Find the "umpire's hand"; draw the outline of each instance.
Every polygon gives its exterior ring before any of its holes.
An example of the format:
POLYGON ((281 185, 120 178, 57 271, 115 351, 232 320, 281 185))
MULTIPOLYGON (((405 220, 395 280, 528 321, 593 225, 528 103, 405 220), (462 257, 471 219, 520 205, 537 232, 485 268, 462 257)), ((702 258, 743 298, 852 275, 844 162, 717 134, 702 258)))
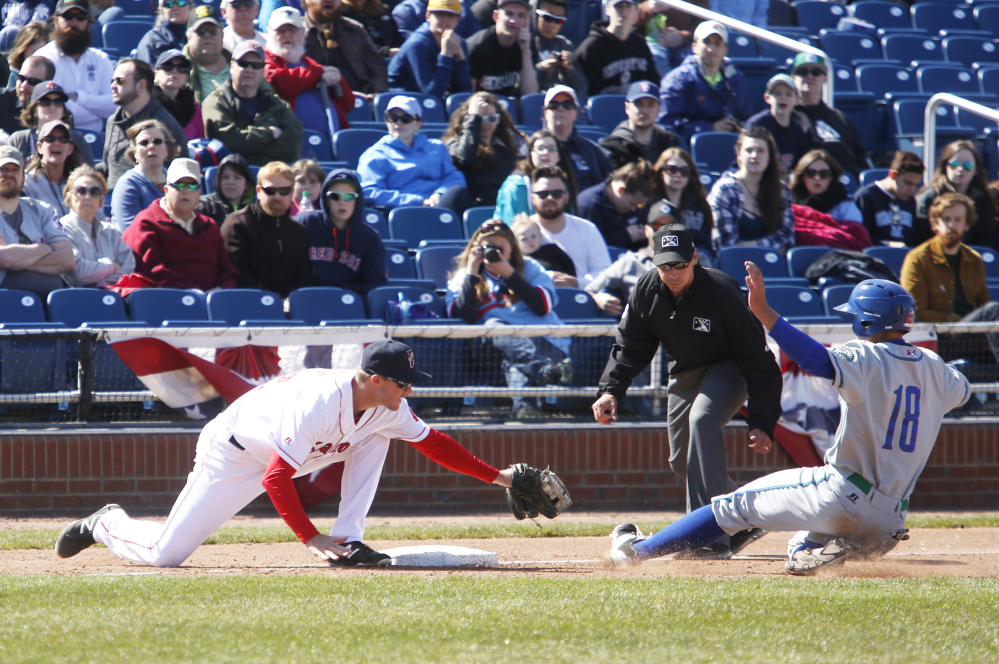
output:
POLYGON ((760 454, 765 454, 769 452, 772 447, 772 441, 768 434, 761 430, 757 429, 752 429, 748 432, 747 436, 749 440, 749 448, 760 454))
POLYGON ((596 422, 608 425, 613 421, 617 419, 617 400, 613 395, 606 393, 599 397, 597 401, 592 405, 592 409, 596 422))

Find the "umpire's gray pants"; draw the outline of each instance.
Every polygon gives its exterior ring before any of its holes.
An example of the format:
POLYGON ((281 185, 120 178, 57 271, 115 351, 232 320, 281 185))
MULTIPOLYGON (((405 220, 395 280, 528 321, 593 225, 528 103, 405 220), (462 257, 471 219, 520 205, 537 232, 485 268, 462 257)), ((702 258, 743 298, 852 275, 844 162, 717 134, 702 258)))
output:
POLYGON ((668 384, 668 424, 671 470, 686 483, 687 512, 711 503, 713 497, 729 493, 738 487, 728 476, 723 429, 747 399, 747 384, 734 361, 725 361, 711 365, 683 371, 670 377, 668 384))

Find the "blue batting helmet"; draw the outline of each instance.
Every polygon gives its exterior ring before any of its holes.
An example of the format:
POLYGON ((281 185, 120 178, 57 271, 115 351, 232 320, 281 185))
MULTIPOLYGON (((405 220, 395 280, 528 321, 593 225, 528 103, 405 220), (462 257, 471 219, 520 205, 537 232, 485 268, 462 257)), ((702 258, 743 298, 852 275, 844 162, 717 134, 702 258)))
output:
POLYGON ((887 330, 911 331, 915 316, 915 305, 913 297, 900 285, 890 281, 878 279, 871 279, 859 283, 852 292, 848 302, 834 309, 857 316, 851 328, 858 337, 865 338, 873 336, 887 330))

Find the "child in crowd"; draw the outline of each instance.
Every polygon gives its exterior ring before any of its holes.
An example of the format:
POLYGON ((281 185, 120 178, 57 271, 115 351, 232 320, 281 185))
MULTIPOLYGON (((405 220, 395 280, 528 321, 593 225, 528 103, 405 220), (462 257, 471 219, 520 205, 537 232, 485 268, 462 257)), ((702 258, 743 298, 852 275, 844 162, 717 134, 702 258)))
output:
POLYGON ((292 167, 295 177, 293 193, 293 204, 296 209, 292 211, 292 215, 302 211, 309 211, 311 203, 311 210, 317 210, 321 208, 320 196, 325 173, 323 169, 314 159, 299 159, 292 167), (307 191, 309 203, 305 204, 305 209, 303 209, 303 195, 307 191))
POLYGON ((782 176, 786 178, 802 156, 817 145, 811 121, 804 114, 794 110, 799 102, 798 90, 792 78, 785 74, 779 74, 772 77, 767 84, 764 99, 770 108, 754 115, 747 121, 747 127, 761 125, 769 131, 775 140, 778 151, 778 162, 782 176))
POLYGON ((520 213, 515 218, 511 228, 517 240, 521 253, 540 263, 549 272, 562 272, 575 277, 575 267, 570 257, 556 243, 545 244, 539 225, 526 214, 520 213))

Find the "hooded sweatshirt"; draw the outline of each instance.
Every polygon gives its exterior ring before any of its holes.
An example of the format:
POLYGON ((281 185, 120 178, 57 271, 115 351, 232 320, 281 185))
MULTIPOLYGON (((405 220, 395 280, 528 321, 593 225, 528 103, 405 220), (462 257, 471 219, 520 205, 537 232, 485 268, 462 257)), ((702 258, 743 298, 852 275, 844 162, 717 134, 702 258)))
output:
POLYGON ((334 181, 347 181, 353 184, 358 193, 352 217, 344 230, 340 230, 335 227, 325 204, 319 210, 300 213, 294 218, 305 227, 310 237, 310 254, 315 280, 320 285, 351 289, 364 297, 372 289, 388 284, 385 262, 385 248, 377 232, 364 221, 364 194, 357 174, 347 169, 338 169, 330 172, 325 179, 322 188, 324 194, 334 181))
POLYGON ((664 150, 673 147, 686 147, 676 133, 657 124, 653 124, 651 140, 648 145, 642 145, 637 142, 627 120, 618 124, 611 134, 601 139, 598 144, 608 151, 612 171, 630 163, 634 163, 643 158, 654 165, 664 150))
POLYGON ((645 39, 638 31, 633 29, 624 41, 608 31, 608 21, 600 21, 592 24, 588 36, 577 49, 574 55, 576 66, 586 78, 588 87, 588 96, 613 93, 626 93, 631 83, 643 80, 658 83, 658 71, 645 39))
POLYGON ((211 218, 220 228, 228 215, 239 210, 253 201, 255 197, 254 188, 255 179, 244 157, 239 154, 229 154, 221 161, 215 173, 213 185, 214 189, 213 193, 201 197, 196 208, 197 211, 211 218), (247 189, 237 205, 233 205, 221 195, 220 183, 223 167, 235 168, 247 180, 247 189))

